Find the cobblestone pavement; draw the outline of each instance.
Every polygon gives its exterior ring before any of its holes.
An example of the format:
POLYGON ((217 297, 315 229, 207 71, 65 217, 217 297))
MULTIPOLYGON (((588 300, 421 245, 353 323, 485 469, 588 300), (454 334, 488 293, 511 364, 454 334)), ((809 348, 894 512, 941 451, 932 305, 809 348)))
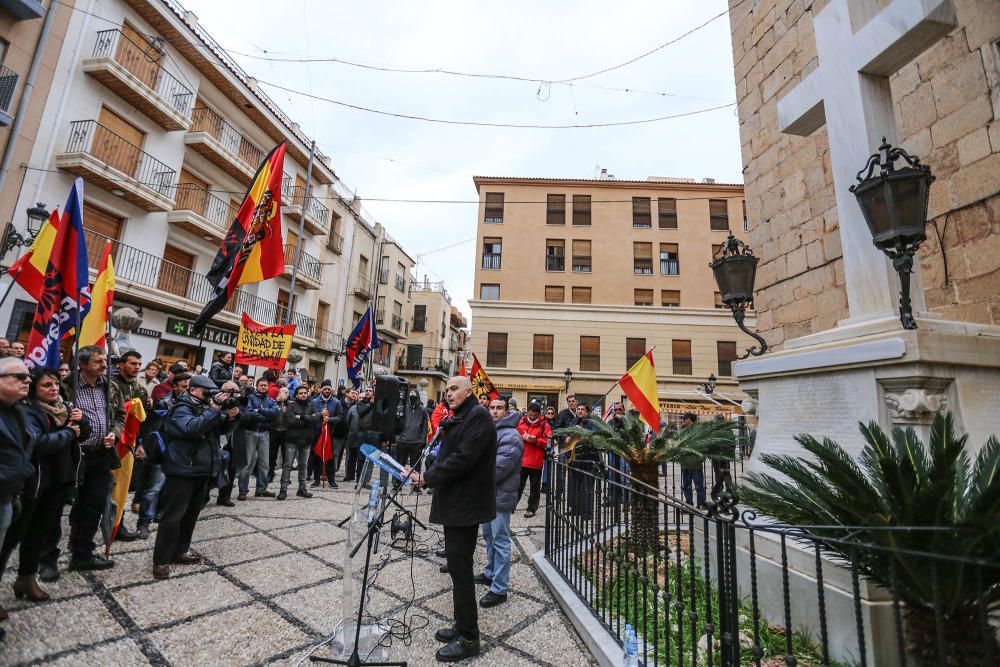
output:
MULTIPOLYGON (((117 565, 106 572, 74 573, 63 571, 59 582, 42 585, 53 597, 43 604, 15 600, 11 590, 15 562, 5 574, 0 589, 0 604, 10 612, 5 643, 0 644, 0 664, 111 665, 295 665, 310 649, 329 635, 341 618, 341 579, 347 533, 336 525, 349 514, 355 495, 343 487, 338 490, 318 490, 313 500, 291 497, 282 503, 271 498, 250 499, 230 509, 209 503, 196 529, 193 550, 204 558, 200 566, 173 566, 170 580, 154 581, 151 575, 152 540, 115 544, 111 553, 117 565)), ((594 665, 594 660, 531 566, 529 556, 542 546, 544 510, 531 520, 523 519, 523 502, 511 525, 515 533, 510 597, 504 605, 481 611, 482 653, 468 665, 594 665)), ((421 543, 412 561, 399 550, 388 550, 389 559, 375 581, 369 610, 383 617, 401 618, 412 597, 408 620, 414 630, 408 646, 400 639, 393 640, 390 660, 409 660, 411 665, 436 665, 434 631, 451 623, 450 577, 438 571, 442 561, 434 556, 442 533, 431 526, 417 532, 421 543)), ((426 520, 431 497, 420 496, 417 515, 426 520)), ((404 503, 412 508, 419 497, 403 492, 404 503)), ((482 565, 485 550, 481 542, 476 557, 482 565)), ((126 523, 133 528, 136 516, 128 514, 126 523)), ((315 655, 330 655, 324 646, 315 655)))

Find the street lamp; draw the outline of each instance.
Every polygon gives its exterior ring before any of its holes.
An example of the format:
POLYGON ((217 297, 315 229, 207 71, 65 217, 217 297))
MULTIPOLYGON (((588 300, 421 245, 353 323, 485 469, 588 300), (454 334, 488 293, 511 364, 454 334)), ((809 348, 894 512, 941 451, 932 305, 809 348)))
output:
POLYGON ((717 379, 714 374, 710 374, 706 383, 701 383, 697 385, 702 391, 704 393, 710 396, 714 393, 716 387, 717 379))
POLYGON ((27 239, 17 231, 12 222, 8 223, 3 233, 2 240, 0 240, 0 258, 16 248, 29 246, 33 243, 41 228, 49 217, 49 213, 46 209, 44 204, 39 202, 33 207, 28 209, 26 227, 27 239))
POLYGON ((891 146, 883 136, 879 152, 871 156, 865 166, 857 175, 858 182, 849 189, 856 197, 872 236, 874 245, 885 253, 892 261, 893 267, 899 276, 901 287, 900 302, 900 320, 904 329, 916 329, 917 325, 912 313, 910 297, 910 276, 915 252, 925 239, 930 184, 935 180, 928 165, 922 165, 918 159, 901 148, 891 146), (908 166, 896 170, 894 162, 903 159, 908 166))
POLYGON ((729 308, 739 328, 758 342, 760 346, 751 346, 739 359, 744 359, 751 355, 760 357, 767 349, 767 343, 760 335, 747 329, 744 324, 745 312, 752 302, 756 267, 759 260, 744 242, 736 238, 730 233, 726 241, 721 245, 719 254, 710 265, 720 292, 722 302, 729 308))
POLYGON ((571 369, 567 368, 564 372, 563 376, 565 388, 565 393, 569 392, 570 383, 571 383, 573 376, 571 369))

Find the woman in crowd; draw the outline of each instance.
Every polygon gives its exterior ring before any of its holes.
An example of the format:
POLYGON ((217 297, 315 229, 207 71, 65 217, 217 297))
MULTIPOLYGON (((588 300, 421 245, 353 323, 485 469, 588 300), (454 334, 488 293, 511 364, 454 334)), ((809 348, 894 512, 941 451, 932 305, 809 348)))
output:
POLYGON ((21 511, 7 533, 0 551, 0 574, 4 570, 14 548, 20 545, 17 577, 13 585, 14 596, 36 602, 48 600, 50 595, 38 586, 36 579, 43 551, 54 548, 59 542, 62 510, 68 487, 74 483, 80 452, 78 443, 90 436, 91 426, 79 408, 72 408, 61 399, 59 376, 56 370, 40 368, 33 371, 28 397, 28 408, 25 412, 25 430, 30 440, 29 456, 35 470, 24 486, 20 495, 21 511))
POLYGON ((149 362, 144 370, 142 375, 139 379, 140 383, 147 391, 151 395, 154 388, 161 383, 160 374, 162 367, 160 363, 154 359, 149 362))
MULTIPOLYGON (((541 494, 548 494, 550 487, 550 479, 551 471, 548 456, 544 456, 541 481, 541 494)), ((550 429, 556 428, 554 424, 557 414, 556 409, 554 405, 550 405, 545 408, 544 416, 546 422, 550 429)))
POLYGON ((517 430, 521 436, 524 446, 519 488, 517 497, 519 502, 527 482, 530 480, 530 487, 527 510, 524 517, 529 518, 533 517, 537 511, 540 499, 540 482, 546 448, 551 438, 551 429, 546 420, 542 417, 540 403, 532 402, 528 405, 527 413, 520 421, 517 426, 517 430))
POLYGON ((293 460, 297 458, 298 464, 298 486, 297 497, 309 498, 313 496, 306 488, 306 478, 307 464, 311 447, 314 442, 313 436, 321 415, 316 412, 310 400, 308 387, 300 383, 295 392, 294 399, 288 402, 285 413, 286 429, 284 440, 282 472, 278 500, 286 500, 293 460))

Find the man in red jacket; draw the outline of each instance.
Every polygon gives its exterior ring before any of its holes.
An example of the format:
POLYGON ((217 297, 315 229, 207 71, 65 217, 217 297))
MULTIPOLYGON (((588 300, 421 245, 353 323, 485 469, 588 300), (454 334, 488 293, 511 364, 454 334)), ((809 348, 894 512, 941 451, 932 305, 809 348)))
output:
POLYGON ((527 511, 523 517, 530 518, 534 516, 538 508, 540 497, 540 486, 546 448, 551 439, 551 429, 547 421, 541 414, 541 408, 538 402, 531 402, 528 407, 527 414, 520 420, 517 429, 524 443, 524 451, 522 461, 521 476, 518 497, 519 502, 527 482, 530 478, 530 487, 527 511))

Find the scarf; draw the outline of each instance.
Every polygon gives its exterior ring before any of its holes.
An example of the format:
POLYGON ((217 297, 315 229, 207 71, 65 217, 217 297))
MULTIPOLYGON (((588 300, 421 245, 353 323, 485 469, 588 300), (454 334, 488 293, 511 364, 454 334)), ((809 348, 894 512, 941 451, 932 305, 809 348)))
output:
POLYGON ((35 401, 36 405, 45 413, 46 413, 56 426, 63 426, 67 422, 69 411, 66 404, 59 398, 55 403, 49 403, 41 401, 35 401))

